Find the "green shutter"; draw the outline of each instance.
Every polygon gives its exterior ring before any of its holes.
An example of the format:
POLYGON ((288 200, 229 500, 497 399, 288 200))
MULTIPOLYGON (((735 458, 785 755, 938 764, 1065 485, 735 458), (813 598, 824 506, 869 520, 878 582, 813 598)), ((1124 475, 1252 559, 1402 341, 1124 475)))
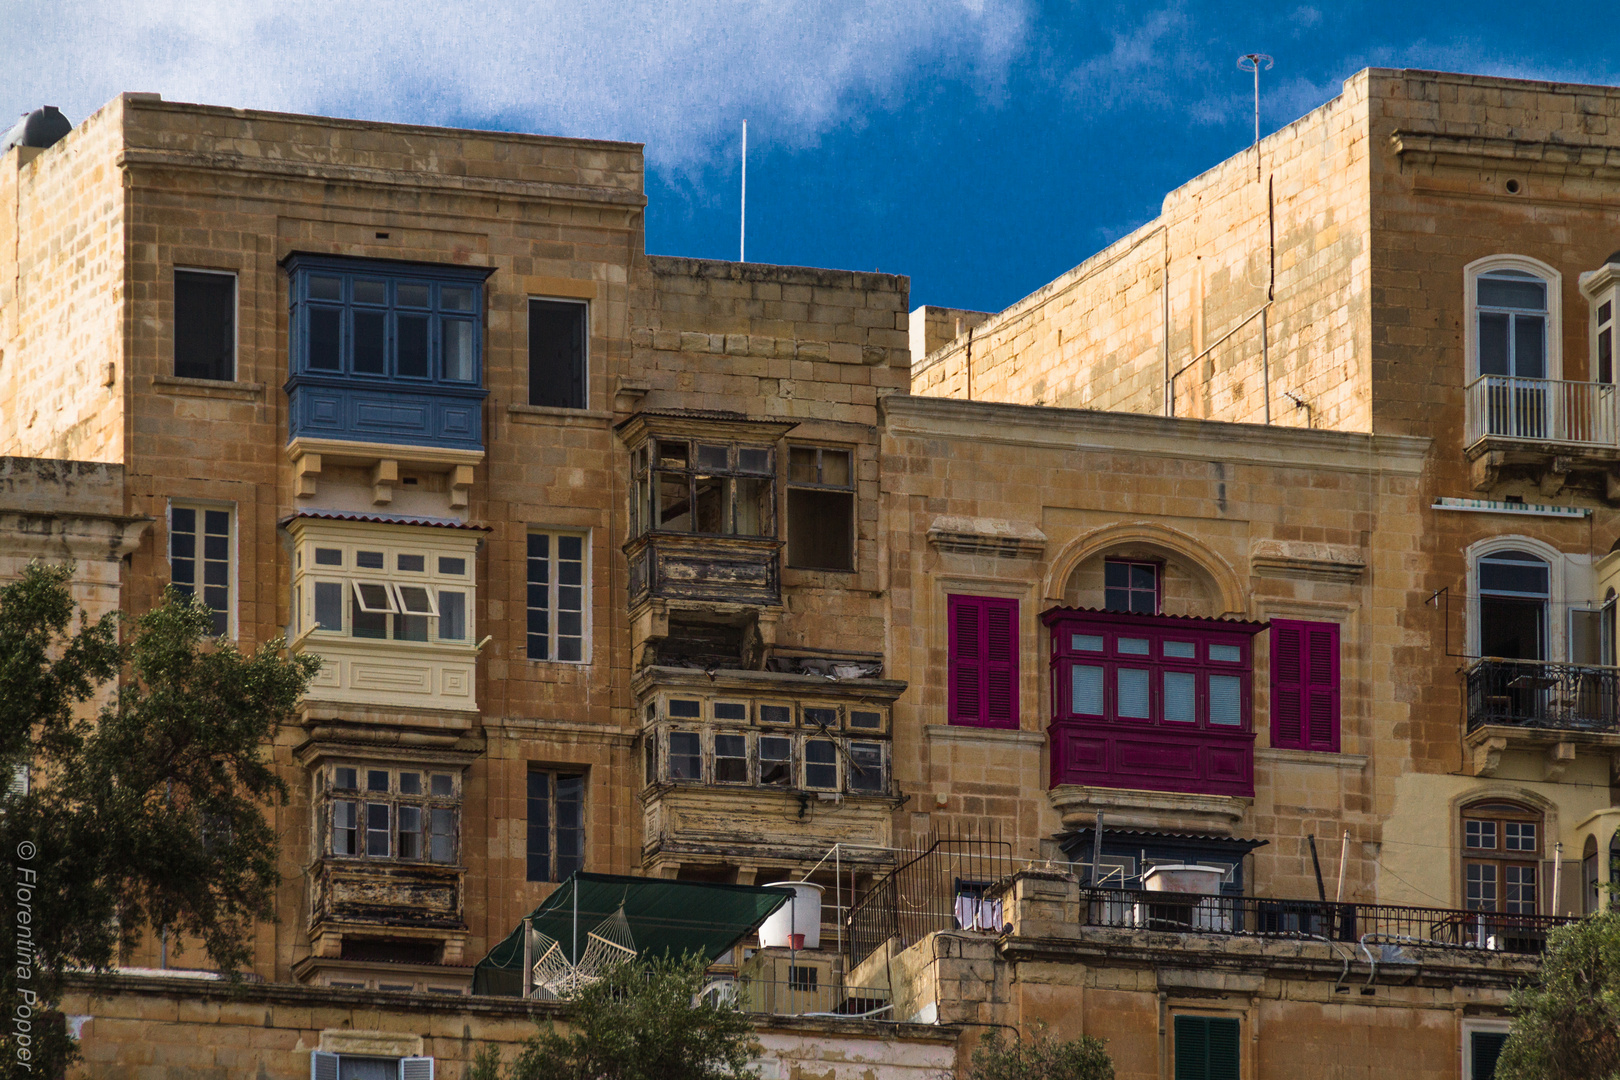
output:
POLYGON ((1497 1062, 1508 1037, 1507 1033, 1475 1031, 1470 1033, 1472 1042, 1471 1064, 1472 1063, 1470 1080, 1494 1080, 1497 1062))
POLYGON ((1210 1080, 1207 1066, 1208 1056, 1208 1018, 1191 1016, 1176 1016, 1174 1030, 1174 1057, 1175 1067, 1174 1080, 1210 1080))
POLYGON ((1233 1019, 1193 1016, 1176 1016, 1174 1030, 1174 1080, 1240 1080, 1240 1021, 1233 1019))
POLYGON ((1209 1080, 1240 1080, 1239 1060, 1240 1022, 1235 1019, 1209 1019, 1209 1029, 1209 1080))

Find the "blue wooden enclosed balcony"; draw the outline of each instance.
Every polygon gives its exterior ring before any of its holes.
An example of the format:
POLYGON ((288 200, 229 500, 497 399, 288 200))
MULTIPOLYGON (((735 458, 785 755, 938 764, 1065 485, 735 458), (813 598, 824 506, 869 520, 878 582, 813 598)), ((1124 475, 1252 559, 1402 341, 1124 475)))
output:
POLYGON ((484 284, 490 268, 295 254, 284 261, 290 278, 290 376, 284 387, 289 397, 290 439, 315 439, 483 451, 483 389, 482 380, 484 284))

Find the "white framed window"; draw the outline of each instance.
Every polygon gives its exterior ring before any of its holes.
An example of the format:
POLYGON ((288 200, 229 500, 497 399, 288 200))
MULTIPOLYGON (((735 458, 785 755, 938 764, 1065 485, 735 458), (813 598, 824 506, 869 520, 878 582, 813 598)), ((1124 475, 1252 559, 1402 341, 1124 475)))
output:
POLYGON ((531 530, 527 535, 526 650, 528 659, 570 663, 589 663, 589 628, 590 536, 588 532, 531 530))
POLYGON ((1467 651, 1470 656, 1504 655, 1510 658, 1563 662, 1569 659, 1568 608, 1566 573, 1569 569, 1569 559, 1559 550, 1531 537, 1509 534, 1479 540, 1467 549, 1467 651))
POLYGON ((454 549, 345 536, 338 530, 323 530, 316 536, 306 529, 295 552, 292 636, 314 635, 464 645, 472 643, 471 611, 474 594, 472 547, 454 549))
POLYGON ((1493 1080, 1496 1072, 1496 1064, 1511 1030, 1511 1024, 1508 1020, 1468 1019, 1462 1022, 1462 1080, 1493 1080))
POLYGON ((1484 376, 1558 380, 1562 378, 1561 333, 1561 274, 1552 266, 1527 256, 1503 254, 1480 259, 1465 267, 1465 347, 1468 360, 1468 381, 1484 376))
POLYGON ((223 637, 237 637, 236 606, 237 533, 234 507, 227 504, 171 501, 168 511, 170 583, 183 594, 200 598, 213 612, 213 634, 223 637))

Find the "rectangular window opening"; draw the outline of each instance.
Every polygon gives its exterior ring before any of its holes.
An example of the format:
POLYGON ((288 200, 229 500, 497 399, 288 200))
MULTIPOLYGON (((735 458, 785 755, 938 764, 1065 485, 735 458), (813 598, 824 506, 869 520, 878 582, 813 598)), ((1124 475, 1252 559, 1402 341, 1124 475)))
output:
POLYGON ((531 299, 529 303, 529 405, 577 409, 587 408, 588 304, 583 302, 531 299))
POLYGON ((232 382, 236 376, 236 279, 233 274, 176 269, 174 273, 174 372, 177 377, 232 382))

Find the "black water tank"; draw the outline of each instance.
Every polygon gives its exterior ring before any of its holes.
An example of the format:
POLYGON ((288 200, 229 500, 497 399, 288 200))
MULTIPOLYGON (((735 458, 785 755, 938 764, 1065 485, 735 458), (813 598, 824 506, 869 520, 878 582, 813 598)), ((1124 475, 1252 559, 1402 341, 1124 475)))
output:
POLYGON ((45 106, 25 114, 0 140, 0 154, 6 153, 15 146, 42 148, 52 146, 72 130, 72 125, 55 106, 45 106))

